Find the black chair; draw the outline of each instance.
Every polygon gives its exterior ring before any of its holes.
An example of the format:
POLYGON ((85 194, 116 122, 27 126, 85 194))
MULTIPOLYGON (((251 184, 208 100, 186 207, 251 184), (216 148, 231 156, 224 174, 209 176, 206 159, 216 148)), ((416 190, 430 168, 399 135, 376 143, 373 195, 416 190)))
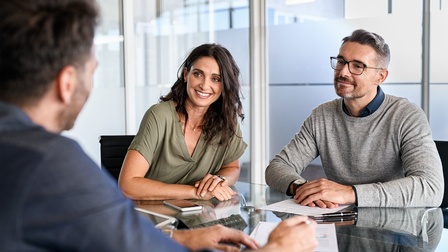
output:
POLYGON ((445 182, 445 186, 443 200, 441 205, 442 209, 448 207, 448 184, 447 186, 448 180, 448 141, 437 141, 436 139, 435 143, 437 147, 442 163, 443 171, 445 182))
POLYGON ((121 168, 128 148, 134 137, 134 135, 104 135, 99 137, 100 147, 100 151, 101 161, 102 167, 106 169, 114 178, 118 180, 121 168))

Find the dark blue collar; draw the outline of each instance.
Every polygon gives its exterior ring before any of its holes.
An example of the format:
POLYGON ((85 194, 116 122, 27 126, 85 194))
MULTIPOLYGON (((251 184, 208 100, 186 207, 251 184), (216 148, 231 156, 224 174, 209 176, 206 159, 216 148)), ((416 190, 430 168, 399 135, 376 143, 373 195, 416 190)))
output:
MULTIPOLYGON (((363 109, 358 117, 364 117, 368 116, 372 114, 379 108, 382 103, 384 99, 385 95, 380 86, 378 86, 377 90, 377 94, 373 100, 363 109)), ((343 101, 342 104, 343 110, 347 115, 351 115, 350 114, 343 101)))

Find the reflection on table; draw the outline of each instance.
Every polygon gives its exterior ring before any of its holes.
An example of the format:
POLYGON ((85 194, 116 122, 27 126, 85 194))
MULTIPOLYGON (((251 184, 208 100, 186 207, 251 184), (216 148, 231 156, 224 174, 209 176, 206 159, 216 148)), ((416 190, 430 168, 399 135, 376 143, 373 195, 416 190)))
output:
MULTIPOLYGON (((336 229, 339 251, 434 251, 438 248, 446 246, 447 241, 441 239, 444 228, 444 217, 441 208, 357 208, 358 216, 356 222, 346 223, 336 223, 336 229)), ((134 201, 137 206, 148 210, 176 217, 187 226, 208 222, 225 218, 231 215, 241 215, 247 224, 244 232, 250 234, 260 221, 278 222, 292 216, 290 214, 260 210, 260 207, 290 198, 289 197, 264 185, 238 182, 234 189, 239 193, 229 201, 221 202, 215 200, 194 202, 203 206, 202 211, 189 213, 181 213, 163 205, 161 201, 134 201)))

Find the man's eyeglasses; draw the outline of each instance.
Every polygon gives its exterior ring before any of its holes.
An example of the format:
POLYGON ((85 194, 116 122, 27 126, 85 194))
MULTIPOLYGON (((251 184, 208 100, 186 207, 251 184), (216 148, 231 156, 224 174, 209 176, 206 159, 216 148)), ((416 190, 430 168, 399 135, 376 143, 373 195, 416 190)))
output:
POLYGON ((356 75, 360 75, 365 71, 363 70, 367 68, 376 69, 382 69, 384 68, 369 67, 365 64, 359 61, 347 61, 340 57, 330 57, 330 62, 333 69, 338 71, 342 70, 345 65, 348 64, 348 69, 351 74, 356 75))

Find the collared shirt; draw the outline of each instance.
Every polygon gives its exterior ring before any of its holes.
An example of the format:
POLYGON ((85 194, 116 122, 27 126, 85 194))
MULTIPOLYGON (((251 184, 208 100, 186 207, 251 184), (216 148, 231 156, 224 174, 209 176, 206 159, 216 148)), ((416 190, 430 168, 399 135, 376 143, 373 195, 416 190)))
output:
MULTIPOLYGON (((370 115, 374 113, 380 106, 384 100, 385 95, 380 86, 378 86, 377 90, 377 94, 373 100, 362 110, 359 116, 360 117, 365 117, 370 115)), ((347 115, 351 115, 350 114, 345 104, 343 103, 342 102, 343 110, 347 115)))

